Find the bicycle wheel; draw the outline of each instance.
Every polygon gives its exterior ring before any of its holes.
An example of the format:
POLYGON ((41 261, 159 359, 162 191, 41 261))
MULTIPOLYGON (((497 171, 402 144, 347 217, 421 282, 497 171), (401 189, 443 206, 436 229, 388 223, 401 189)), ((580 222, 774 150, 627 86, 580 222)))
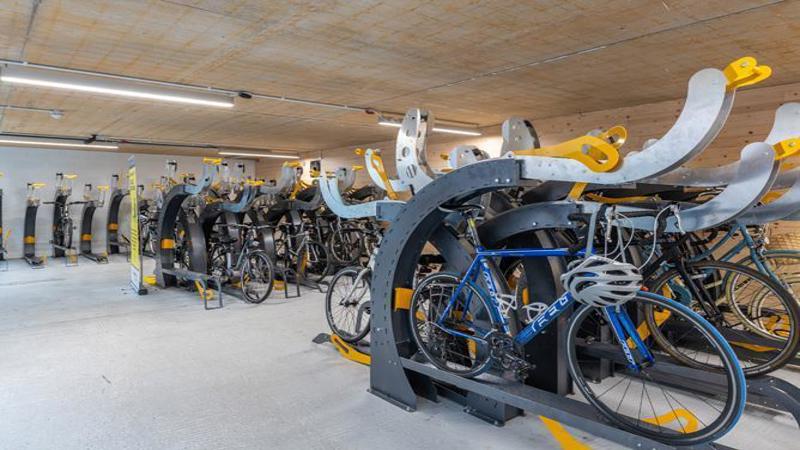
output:
MULTIPOLYGON (((777 250, 768 250, 761 255, 762 261, 766 267, 766 270, 772 273, 765 273, 765 275, 773 276, 785 286, 797 299, 797 295, 800 294, 800 251, 775 249, 777 250)), ((750 256, 738 261, 738 263, 756 269, 756 264, 750 256)))
POLYGON ((438 320, 444 312, 459 282, 459 277, 453 274, 440 272, 426 276, 417 286, 412 296, 409 313, 411 332, 418 349, 426 359, 439 369, 467 377, 477 376, 492 366, 487 343, 483 338, 489 333, 498 328, 494 322, 486 300, 473 286, 468 284, 464 287, 443 323, 439 325, 438 320), (474 339, 454 334, 448 331, 453 330, 463 335, 474 336, 474 339))
POLYGON ((343 228, 337 230, 331 234, 328 243, 329 252, 333 262, 343 265, 351 265, 357 262, 362 253, 362 242, 363 236, 360 229, 354 228, 343 228))
MULTIPOLYGON (((719 370, 708 371, 677 365, 665 354, 650 348, 655 360, 651 363, 642 363, 637 371, 629 367, 625 355, 626 350, 638 356, 637 350, 626 342, 620 342, 614 333, 608 331, 607 321, 603 309, 585 306, 575 313, 568 326, 566 345, 569 369, 576 385, 586 399, 611 421, 629 431, 670 445, 687 446, 709 442, 725 434, 736 424, 744 407, 746 392, 745 378, 732 349, 713 326, 683 305, 660 296, 642 292, 627 304, 625 311, 657 310, 684 324, 684 333, 691 338, 691 351, 717 361, 719 370), (703 388, 673 382, 675 375, 703 381, 703 388)), ((645 335, 647 330, 639 326, 639 335, 645 335)))
MULTIPOLYGON (((798 326, 800 319, 800 307, 789 292, 774 280, 754 270, 741 265, 718 261, 701 261, 686 264, 688 279, 680 275, 678 269, 670 269, 648 284, 650 291, 659 293, 689 307, 715 326, 732 346, 747 376, 755 376, 769 373, 785 365, 797 352, 800 341, 798 326), (703 298, 702 303, 697 299, 698 294, 703 298)), ((701 369, 715 366, 679 350, 677 346, 683 339, 679 328, 664 325, 672 319, 667 316, 658 316, 651 310, 645 316, 654 339, 662 348, 684 364, 701 369)))
POLYGON ((367 272, 358 280, 359 273, 368 269, 358 267, 346 267, 335 274, 326 293, 326 317, 331 330, 346 342, 357 342, 363 339, 370 331, 371 300, 370 294, 371 284, 371 275, 367 272))
POLYGON ((326 247, 315 241, 306 241, 297 252, 296 272, 302 279, 306 279, 313 282, 318 282, 325 278, 329 273, 330 269, 330 264, 326 247))
POLYGON ((247 255, 243 264, 240 279, 240 285, 245 300, 250 303, 262 303, 270 294, 273 288, 274 282, 274 269, 271 260, 264 251, 253 251, 247 255))

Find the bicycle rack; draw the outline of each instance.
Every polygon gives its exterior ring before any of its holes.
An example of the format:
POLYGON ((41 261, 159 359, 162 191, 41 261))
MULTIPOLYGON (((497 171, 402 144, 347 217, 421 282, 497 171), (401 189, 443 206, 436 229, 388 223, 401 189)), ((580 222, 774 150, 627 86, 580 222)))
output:
POLYGON ((104 206, 106 199, 106 194, 110 187, 105 185, 96 186, 97 190, 100 194, 96 197, 93 193, 92 184, 85 184, 84 201, 81 214, 80 237, 79 247, 80 255, 99 264, 105 264, 109 263, 108 254, 97 254, 92 251, 92 226, 95 210, 104 206))
MULTIPOLYGON (((233 201, 229 201, 225 200, 212 203, 205 207, 198 218, 198 222, 203 231, 205 236, 209 236, 213 231, 214 226, 220 224, 237 224, 241 223, 241 218, 245 215, 252 204, 258 192, 258 187, 246 184, 237 195, 237 199, 233 201)), ((215 280, 220 295, 218 308, 222 308, 222 291, 241 299, 241 293, 235 290, 227 289, 218 276, 215 280)), ((240 234, 229 227, 223 227, 230 238, 237 240, 236 249, 241 250, 240 234)), ((194 281, 198 281, 202 278, 196 277, 194 281)), ((202 297, 203 295, 203 290, 199 289, 202 297)), ((299 296, 299 287, 297 296, 299 296)), ((211 278, 204 278, 207 280, 211 278)))
POLYGON ((113 174, 111 178, 111 191, 109 196, 109 200, 106 224, 106 255, 120 254, 122 249, 129 249, 129 243, 121 241, 121 236, 119 228, 120 212, 120 208, 125 197, 129 195, 129 191, 120 185, 120 178, 119 174, 113 174))
MULTIPOLYGON (((529 185, 533 180, 612 185, 641 182, 670 172, 701 152, 716 137, 729 113, 735 91, 722 71, 707 68, 691 77, 685 107, 671 130, 642 150, 628 155, 615 171, 598 173, 571 159, 550 157, 513 155, 522 147, 536 146, 536 135, 525 121, 515 118, 503 125, 505 157, 470 164, 434 179, 402 206, 387 231, 377 256, 372 285, 373 300, 371 338, 370 392, 409 411, 416 410, 418 395, 434 400, 443 392, 456 389, 468 412, 499 425, 524 410, 545 416, 631 448, 671 448, 665 445, 617 428, 600 419, 597 412, 587 404, 565 397, 570 388, 565 352, 559 347, 567 318, 559 318, 537 341, 532 360, 537 365, 524 385, 487 374, 474 379, 466 379, 437 369, 414 358, 416 352, 408 328, 408 313, 405 298, 413 285, 414 269, 426 243, 435 246, 450 268, 462 273, 471 261, 470 253, 446 222, 446 213, 437 208, 441 205, 472 200, 487 193, 529 185)), ((510 246, 538 243, 543 247, 553 245, 549 230, 577 227, 569 218, 573 214, 590 212, 600 206, 592 202, 557 201, 530 204, 498 214, 479 225, 480 236, 489 249, 502 242, 510 246)), ((769 144, 755 143, 743 149, 741 168, 728 188, 738 190, 747 184, 759 194, 769 189, 777 174, 774 151, 769 144)), ((557 298, 561 262, 553 258, 536 263, 524 261, 529 286, 537 298, 557 298)), ((773 379, 750 380, 749 391, 755 399, 773 407, 783 402, 783 408, 795 414, 796 406, 786 406, 796 389, 773 379)), ((683 367, 665 364, 666 372, 685 388, 712 389, 709 385, 697 382, 696 374, 683 367)), ((724 215, 736 216, 751 206, 751 192, 746 200, 714 216, 713 223, 724 215)), ((707 222, 695 216, 683 224, 685 229, 697 229, 707 222)), ((649 226, 641 219, 638 225, 645 229, 652 229, 652 218, 649 226)), ((719 448, 718 444, 707 444, 701 448, 719 448)))
POLYGON ((24 258, 31 268, 36 269, 40 269, 45 267, 45 259, 35 255, 36 245, 36 217, 41 200, 37 194, 37 190, 45 186, 44 183, 29 182, 27 185, 27 190, 26 209, 24 222, 23 251, 24 258))
MULTIPOLYGON (((3 233, 3 229, 2 212, 3 191, 4 190, 0 189, 0 265, 3 269, 1 271, 8 271, 8 262, 6 258, 7 253, 5 247, 5 241, 3 233)), ((0 171, 0 179, 5 175, 0 171)))
POLYGON ((70 230, 63 230, 62 216, 69 215, 69 209, 71 205, 69 198, 72 193, 72 182, 77 176, 73 174, 65 174, 60 172, 56 174, 56 190, 53 202, 44 202, 53 205, 52 236, 50 242, 53 251, 52 256, 55 258, 64 257, 64 263, 65 267, 78 266, 79 251, 73 246, 73 233, 74 225, 70 223, 70 230))
POLYGON ((205 159, 203 167, 203 175, 195 184, 184 183, 173 186, 164 198, 158 219, 158 230, 159 248, 156 257, 156 268, 155 272, 158 285, 163 288, 177 285, 178 278, 193 280, 207 276, 207 260, 205 236, 196 216, 193 211, 186 211, 183 207, 184 201, 205 192, 212 184, 219 160, 205 159), (180 222, 183 227, 184 235, 184 242, 188 242, 188 248, 191 270, 175 269, 175 255, 176 225, 180 222), (193 278, 184 275, 192 275, 193 278))
POLYGON ((340 182, 346 175, 347 169, 338 169, 335 176, 331 177, 319 177, 319 183, 320 193, 327 206, 333 213, 342 218, 349 219, 375 217, 379 220, 386 221, 392 220, 399 206, 403 205, 406 202, 395 200, 379 200, 362 203, 351 204, 345 201, 342 196, 340 189, 340 182))

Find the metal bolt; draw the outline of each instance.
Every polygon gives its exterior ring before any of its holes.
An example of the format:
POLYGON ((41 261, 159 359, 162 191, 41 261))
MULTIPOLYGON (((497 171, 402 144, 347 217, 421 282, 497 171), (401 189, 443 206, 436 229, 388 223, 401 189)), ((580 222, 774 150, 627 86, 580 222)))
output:
POLYGON ((532 221, 532 226, 535 227, 539 224, 538 223, 534 221, 533 223, 532 221))
POLYGON ((505 181, 506 183, 510 183, 511 181, 511 179, 510 178, 506 178, 505 181))
POLYGON ((499 178, 498 178, 494 179, 495 184, 496 183, 499 183, 500 179, 499 181, 499 178))

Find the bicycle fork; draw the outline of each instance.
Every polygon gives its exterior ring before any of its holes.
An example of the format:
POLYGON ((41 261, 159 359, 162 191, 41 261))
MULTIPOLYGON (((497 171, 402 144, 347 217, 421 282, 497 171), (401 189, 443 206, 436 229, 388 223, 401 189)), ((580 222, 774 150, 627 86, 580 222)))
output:
POLYGON ((654 362, 654 358, 652 354, 644 343, 630 317, 626 311, 617 306, 608 306, 602 308, 603 315, 609 323, 613 333, 616 337, 628 363, 627 367, 638 374, 642 366, 635 358, 632 351, 633 349, 637 350, 645 365, 649 365, 654 362))

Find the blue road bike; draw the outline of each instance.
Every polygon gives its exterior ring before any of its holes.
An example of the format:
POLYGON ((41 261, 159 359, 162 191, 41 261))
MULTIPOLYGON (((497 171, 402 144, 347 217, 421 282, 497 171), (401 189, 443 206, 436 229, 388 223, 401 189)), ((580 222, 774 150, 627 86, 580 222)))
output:
POLYGON ((476 226, 481 208, 472 204, 441 208, 446 211, 460 214, 466 219, 467 237, 475 247, 474 259, 464 274, 434 273, 420 281, 413 293, 409 310, 411 333, 420 353, 437 368, 466 377, 476 377, 488 372, 511 373, 522 380, 533 367, 525 357, 525 347, 562 314, 571 314, 564 346, 572 379, 586 400, 611 421, 625 429, 671 445, 695 445, 719 438, 736 424, 744 407, 746 388, 743 372, 731 347, 713 326, 684 305, 661 296, 639 290, 641 279, 630 289, 634 266, 593 255, 593 238, 599 213, 592 215, 586 236, 587 246, 581 250, 566 248, 486 249, 481 246, 476 226), (496 262, 502 258, 542 258, 557 257, 575 259, 561 280, 568 287, 563 295, 543 305, 539 314, 515 333, 509 317, 516 307, 510 296, 498 292, 496 262), (668 314, 670 330, 660 330, 663 336, 679 331, 684 353, 702 360, 708 371, 681 365, 652 345, 647 323, 640 318, 647 314, 668 314), (676 376, 705 380, 715 389, 695 389, 670 383, 676 376))

